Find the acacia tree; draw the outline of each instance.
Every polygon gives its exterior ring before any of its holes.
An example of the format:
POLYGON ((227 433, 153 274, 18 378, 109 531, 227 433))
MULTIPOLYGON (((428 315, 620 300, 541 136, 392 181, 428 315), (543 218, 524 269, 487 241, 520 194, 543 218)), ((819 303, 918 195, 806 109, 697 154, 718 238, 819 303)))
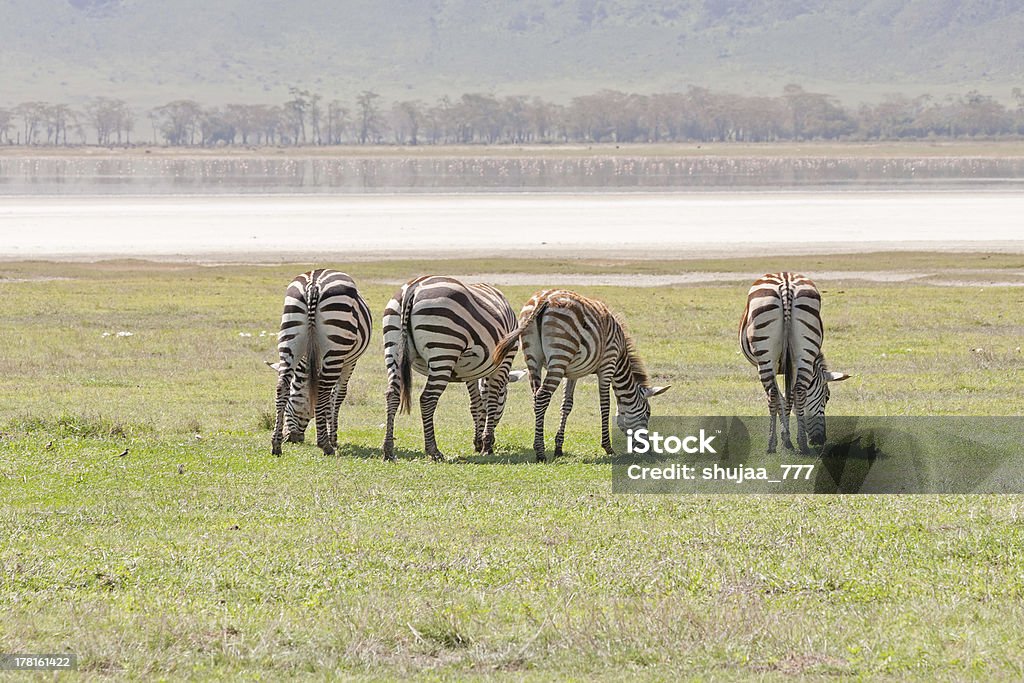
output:
POLYGON ((401 144, 407 143, 413 146, 419 145, 419 131, 422 125, 424 117, 424 108, 423 103, 417 100, 412 100, 394 103, 391 114, 392 130, 396 143, 401 144))
POLYGON ((93 128, 96 132, 97 144, 102 145, 109 145, 116 139, 117 144, 130 143, 130 134, 134 127, 134 115, 127 103, 124 100, 100 96, 92 99, 86 106, 86 113, 93 128))
POLYGON ((339 100, 333 100, 328 103, 327 110, 328 143, 334 145, 340 144, 347 128, 350 124, 350 110, 342 105, 339 100))
POLYGON ((363 91, 357 98, 357 102, 359 122, 359 130, 358 137, 360 144, 366 144, 371 139, 375 140, 380 136, 381 118, 377 102, 380 98, 380 94, 370 91, 363 91))
MULTIPOLYGON (((223 116, 226 124, 234 130, 236 134, 241 136, 241 143, 245 145, 249 144, 249 139, 257 129, 258 112, 259 105, 235 104, 227 104, 224 109, 223 116)), ((234 143, 234 135, 231 142, 234 143)))
POLYGON ((29 102, 21 103, 14 108, 14 114, 22 120, 22 144, 30 145, 38 143, 38 137, 46 116, 46 111, 49 105, 44 102, 33 101, 29 102))
POLYGON ((13 124, 14 114, 9 110, 0 107, 0 144, 10 144, 12 141, 10 137, 10 131, 13 124))
POLYGON ((62 104, 58 104, 47 107, 45 114, 47 131, 47 143, 67 145, 67 129, 69 124, 74 125, 77 120, 77 113, 72 110, 68 105, 62 104))
POLYGON ((202 107, 196 102, 192 100, 176 100, 152 110, 159 128, 167 144, 174 146, 194 145, 200 119, 203 112, 202 107))

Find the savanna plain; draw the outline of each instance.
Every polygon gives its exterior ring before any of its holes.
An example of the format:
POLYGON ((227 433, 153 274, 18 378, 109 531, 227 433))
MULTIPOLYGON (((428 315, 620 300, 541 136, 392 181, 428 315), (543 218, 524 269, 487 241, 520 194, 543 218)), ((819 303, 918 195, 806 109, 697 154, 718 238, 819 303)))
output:
MULTIPOLYGON (((1024 496, 642 496, 611 493, 611 465, 600 449, 596 383, 581 381, 568 430, 564 458, 534 464, 529 386, 513 384, 493 457, 475 455, 466 390, 450 385, 438 410, 439 445, 451 461, 437 464, 423 457, 419 415, 400 416, 396 435, 399 463, 382 463, 384 372, 378 316, 372 345, 357 367, 340 419, 339 455, 327 458, 312 443, 286 444, 283 458, 270 456, 274 347, 284 287, 308 265, 204 266, 137 261, 0 263, 0 350, 0 652, 73 652, 79 656, 79 677, 280 678, 285 676, 450 679, 758 679, 850 677, 947 680, 1024 678, 1020 633, 1024 610, 1024 496)), ((820 274, 828 360, 853 378, 834 389, 829 412, 839 415, 1021 415, 1024 404, 1020 381, 1024 367, 1024 256, 1009 254, 907 253, 680 261, 554 260, 369 261, 319 264, 349 271, 377 316, 400 282, 423 273, 507 275, 514 284, 501 287, 516 309, 537 289, 574 272, 617 277, 615 286, 577 286, 581 292, 603 299, 624 318, 656 383, 673 386, 652 405, 657 415, 761 415, 766 405, 754 371, 738 352, 736 329, 751 274, 784 268, 820 274), (716 272, 714 281, 646 287, 645 275, 716 272), (844 276, 843 272, 912 273, 900 282, 844 276)), ((557 399, 548 415, 549 448, 558 417, 557 399)))

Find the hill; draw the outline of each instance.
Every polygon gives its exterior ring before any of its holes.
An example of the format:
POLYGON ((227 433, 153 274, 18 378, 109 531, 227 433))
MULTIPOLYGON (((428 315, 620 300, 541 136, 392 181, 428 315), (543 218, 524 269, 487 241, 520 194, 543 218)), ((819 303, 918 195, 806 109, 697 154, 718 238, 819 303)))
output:
POLYGON ((785 84, 795 82, 854 102, 890 92, 942 94, 976 88, 1006 99, 1012 87, 1024 85, 1024 9, 1015 0, 687 0, 529 0, 513 3, 490 0, 295 0, 287 4, 263 0, 175 0, 36 0, 30 3, 5 1, 0 31, 1 100, 7 103, 33 99, 76 103, 92 95, 106 95, 149 106, 184 96, 211 103, 281 101, 291 84, 345 99, 366 88, 393 98, 417 97, 427 99, 473 91, 561 98, 611 88, 640 92, 682 90, 692 84, 740 92, 777 95, 785 84))

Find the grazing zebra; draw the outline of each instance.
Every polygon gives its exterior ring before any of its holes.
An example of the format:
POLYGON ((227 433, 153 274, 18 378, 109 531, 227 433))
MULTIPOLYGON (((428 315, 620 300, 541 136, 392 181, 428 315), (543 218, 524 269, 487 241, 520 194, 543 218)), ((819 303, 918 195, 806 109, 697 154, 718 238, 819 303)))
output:
POLYGON ((812 444, 824 444, 826 434, 824 413, 830 393, 828 383, 847 379, 849 375, 828 370, 822 350, 824 332, 820 314, 821 297, 813 282, 802 275, 786 272, 765 275, 754 282, 749 291, 745 310, 739 326, 740 346, 745 357, 758 368, 760 379, 766 393, 771 417, 769 433, 768 453, 776 451, 776 416, 781 418, 783 444, 786 449, 793 449, 789 428, 789 413, 796 408, 798 445, 801 453, 808 454, 808 438, 812 444), (786 393, 783 399, 775 378, 781 374, 785 375, 786 393))
POLYGON ((526 372, 509 372, 518 346, 507 346, 505 353, 492 360, 492 352, 497 342, 515 326, 515 313, 502 293, 487 284, 465 284, 451 277, 423 276, 405 283, 386 306, 383 318, 384 355, 388 374, 386 435, 383 446, 384 460, 394 460, 394 419, 397 411, 408 412, 411 404, 411 368, 428 377, 420 401, 426 453, 437 461, 445 460, 436 443, 433 418, 439 397, 449 382, 465 382, 468 389, 475 429, 474 449, 487 455, 493 451, 494 431, 504 411, 508 383, 519 380, 526 372))
POLYGON ((312 416, 316 418, 317 444, 328 455, 333 454, 337 443, 338 410, 345 398, 349 379, 357 361, 368 346, 372 323, 368 306, 358 293, 354 282, 347 274, 327 269, 316 269, 296 277, 287 288, 278 339, 279 362, 272 365, 278 372, 276 395, 276 418, 272 441, 272 454, 279 455, 286 425, 289 441, 302 441, 306 427, 312 416))
POLYGON ((555 441, 554 457, 561 455, 566 421, 573 404, 573 394, 578 378, 592 374, 597 374, 602 420, 602 445, 606 453, 614 456, 609 431, 609 386, 614 390, 620 414, 615 417, 621 429, 646 428, 650 417, 649 399, 670 388, 652 386, 632 340, 616 317, 603 303, 566 290, 544 290, 533 295, 521 311, 518 327, 503 339, 494 352, 494 358, 502 357, 521 337, 534 397, 535 425, 534 450, 539 463, 545 460, 544 435, 544 417, 553 394, 563 377, 567 378, 561 413, 561 422, 555 441), (548 370, 542 382, 541 371, 545 366, 548 370))

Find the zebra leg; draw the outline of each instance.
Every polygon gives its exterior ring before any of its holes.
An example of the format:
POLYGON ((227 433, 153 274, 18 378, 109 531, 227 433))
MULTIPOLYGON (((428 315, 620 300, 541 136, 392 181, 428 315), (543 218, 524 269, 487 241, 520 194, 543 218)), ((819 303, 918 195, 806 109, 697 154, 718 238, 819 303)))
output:
POLYGON ((798 381, 796 389, 794 399, 797 422, 797 446, 800 454, 807 455, 811 453, 808 445, 806 429, 805 413, 804 409, 806 392, 802 382, 798 381))
POLYGON ((612 447, 609 428, 610 408, 610 388, 614 370, 613 366, 606 366, 599 371, 598 376, 599 401, 600 403, 602 427, 601 445, 607 455, 614 456, 615 453, 612 447))
POLYGON ((501 364, 497 370, 484 380, 485 386, 483 401, 485 408, 485 423, 483 432, 482 453, 486 455, 493 454, 496 428, 503 414, 507 398, 509 372, 511 368, 511 357, 501 364))
MULTIPOLYGON (((775 453, 777 448, 777 426, 776 419, 783 410, 781 393, 775 378, 775 369, 772 363, 763 363, 759 366, 759 378, 765 391, 770 415, 768 440, 766 452, 770 454, 775 453)), ((788 421, 783 421, 783 431, 788 441, 788 421)))
POLYGON ((563 453, 564 436, 567 420, 573 406, 574 391, 576 383, 575 379, 567 379, 566 381, 561 412, 561 419, 559 429, 556 435, 553 457, 560 457, 563 453))
POLYGON ((535 424, 535 437, 534 446, 537 463, 546 461, 544 441, 544 421, 547 408, 554 393, 561 381, 564 374, 564 368, 560 365, 549 365, 546 375, 540 387, 534 396, 535 424))
POLYGON ((396 461, 394 450, 394 426, 395 418, 400 402, 399 370, 397 366, 389 363, 388 372, 388 387, 385 394, 386 404, 386 433, 382 448, 383 457, 384 461, 396 461))
MULTIPOLYGON (((781 433, 784 449, 791 451, 795 450, 791 439, 790 420, 790 415, 793 410, 793 401, 791 395, 787 394, 782 400, 782 404, 780 408, 780 415, 781 433)), ((798 432, 799 434, 800 422, 798 417, 798 432)))
POLYGON ((474 424, 474 451, 479 454, 483 449, 483 435, 485 426, 486 418, 484 403, 479 387, 479 381, 473 380, 466 383, 470 399, 470 409, 474 424))
POLYGON ((334 410, 333 402, 334 392, 334 386, 325 383, 318 386, 315 415, 317 438, 317 446, 322 449, 325 455, 333 455, 335 452, 330 431, 331 416, 334 410))
POLYGON ((284 417, 285 407, 288 399, 291 383, 290 372, 279 373, 275 401, 276 414, 275 425, 272 435, 272 454, 280 456, 282 452, 284 417))
POLYGON ((535 346, 530 340, 529 335, 524 335, 522 339, 522 346, 523 354, 527 367, 531 392, 534 396, 538 392, 541 386, 542 380, 543 356, 533 352, 535 346))
POLYGON ((347 386, 355 365, 344 365, 341 369, 340 374, 332 394, 332 402, 333 408, 330 414, 329 432, 331 437, 331 443, 333 447, 337 448, 338 442, 338 418, 341 405, 344 401, 347 395, 347 386))
POLYGON ((446 459, 437 447, 434 426, 434 414, 440 397, 451 379, 454 370, 453 366, 429 366, 426 385, 420 397, 420 404, 424 435, 424 444, 426 454, 436 461, 440 462, 446 459))

